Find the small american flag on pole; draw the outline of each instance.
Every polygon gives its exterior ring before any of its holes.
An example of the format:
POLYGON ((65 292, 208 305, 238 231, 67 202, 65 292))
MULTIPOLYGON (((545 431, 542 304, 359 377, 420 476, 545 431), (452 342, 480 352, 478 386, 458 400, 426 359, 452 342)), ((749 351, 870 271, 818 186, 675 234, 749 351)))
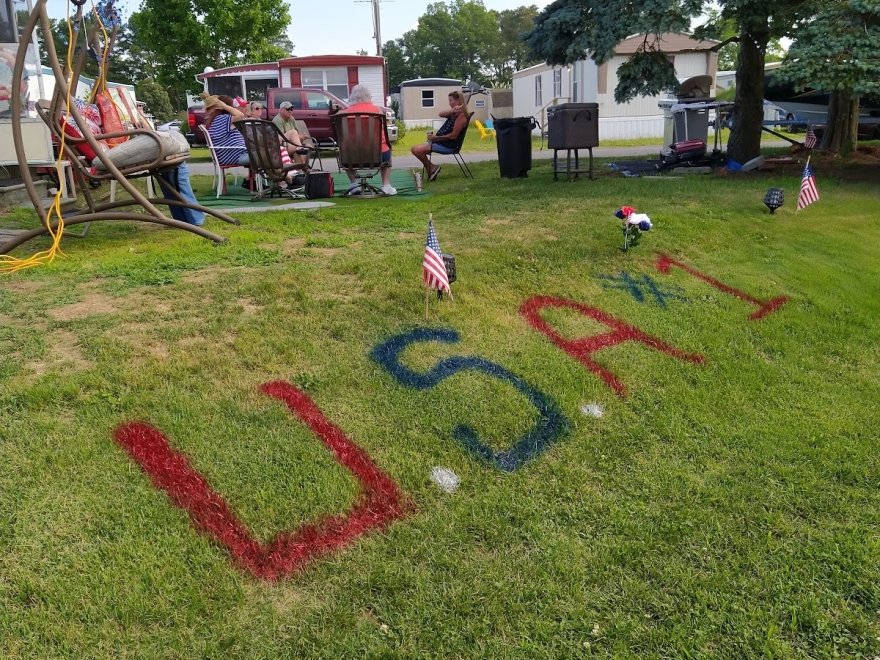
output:
POLYGON ((803 175, 799 194, 797 202, 797 210, 802 209, 811 204, 819 200, 819 194, 816 185, 815 178, 808 159, 803 175))
POLYGON ((426 244, 423 262, 423 283, 425 287, 439 291, 449 293, 451 298, 451 291, 447 271, 442 256, 441 249, 434 228, 432 218, 429 218, 429 224, 426 244))
POLYGON ((808 127, 804 142, 804 147, 808 149, 812 149, 816 147, 818 142, 817 137, 812 128, 813 127, 808 127))

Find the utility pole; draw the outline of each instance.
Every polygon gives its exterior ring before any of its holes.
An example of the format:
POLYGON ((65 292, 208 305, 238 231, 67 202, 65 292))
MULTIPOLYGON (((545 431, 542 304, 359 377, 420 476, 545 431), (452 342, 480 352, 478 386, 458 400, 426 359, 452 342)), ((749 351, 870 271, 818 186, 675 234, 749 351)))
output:
POLYGON ((357 2, 371 2, 372 17, 374 30, 374 37, 376 45, 376 56, 382 56, 381 22, 380 9, 380 2, 383 0, 354 0, 357 2))
POLYGON ((376 43, 376 55, 381 57, 382 53, 381 28, 380 21, 380 0, 372 0, 374 32, 374 36, 376 43))

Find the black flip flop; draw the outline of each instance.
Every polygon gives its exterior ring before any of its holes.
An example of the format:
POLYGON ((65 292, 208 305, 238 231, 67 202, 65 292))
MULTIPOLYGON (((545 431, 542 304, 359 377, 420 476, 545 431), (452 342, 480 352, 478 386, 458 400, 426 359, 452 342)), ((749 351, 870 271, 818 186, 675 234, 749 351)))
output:
POLYGON ((441 165, 438 165, 434 171, 429 175, 429 181, 435 181, 441 169, 441 165))

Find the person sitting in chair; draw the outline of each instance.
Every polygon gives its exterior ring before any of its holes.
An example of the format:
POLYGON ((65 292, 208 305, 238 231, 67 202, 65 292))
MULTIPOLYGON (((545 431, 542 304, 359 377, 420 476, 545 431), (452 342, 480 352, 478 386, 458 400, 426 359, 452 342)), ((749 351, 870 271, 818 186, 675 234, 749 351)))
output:
POLYGON ((205 118, 204 123, 211 137, 211 141, 217 149, 216 155, 220 165, 234 165, 248 167, 249 159, 245 144, 243 135, 233 126, 233 122, 246 118, 243 112, 233 106, 232 98, 226 96, 205 95, 205 118))
MULTIPOLYGON (((361 83, 353 87, 349 95, 350 105, 346 108, 338 110, 336 114, 340 115, 356 113, 374 113, 384 115, 384 111, 372 102, 372 95, 369 89, 361 83)), ((383 184, 382 192, 387 195, 397 195, 397 190, 390 185, 391 161, 391 149, 386 137, 386 133, 383 129, 381 136, 381 144, 382 162, 381 175, 383 184)), ((351 169, 345 169, 351 184, 346 194, 359 194, 361 189, 355 171, 351 169)))
POLYGON ((440 117, 445 118, 444 124, 434 133, 429 133, 427 142, 412 146, 411 153, 424 165, 430 181, 436 180, 441 168, 440 164, 433 167, 428 157, 429 153, 452 154, 457 151, 449 144, 454 144, 469 123, 469 116, 463 95, 460 91, 453 91, 448 95, 450 109, 439 113, 440 117))
POLYGON ((287 147, 288 152, 293 159, 293 162, 303 164, 306 162, 307 158, 303 151, 303 147, 301 137, 296 126, 296 122, 291 111, 293 107, 291 102, 285 101, 279 105, 279 112, 272 120, 279 130, 284 136, 288 142, 287 147))

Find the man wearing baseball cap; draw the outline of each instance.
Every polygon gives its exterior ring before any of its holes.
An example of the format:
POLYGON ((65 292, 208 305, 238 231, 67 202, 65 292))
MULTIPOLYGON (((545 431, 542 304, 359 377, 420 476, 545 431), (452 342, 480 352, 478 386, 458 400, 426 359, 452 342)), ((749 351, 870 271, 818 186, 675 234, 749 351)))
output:
POLYGON ((301 153, 303 150, 301 139, 296 126, 296 122, 291 111, 293 107, 292 103, 288 101, 283 101, 279 106, 279 111, 272 121, 289 142, 287 145, 288 152, 291 156, 294 162, 302 164, 306 162, 306 156, 301 153))

